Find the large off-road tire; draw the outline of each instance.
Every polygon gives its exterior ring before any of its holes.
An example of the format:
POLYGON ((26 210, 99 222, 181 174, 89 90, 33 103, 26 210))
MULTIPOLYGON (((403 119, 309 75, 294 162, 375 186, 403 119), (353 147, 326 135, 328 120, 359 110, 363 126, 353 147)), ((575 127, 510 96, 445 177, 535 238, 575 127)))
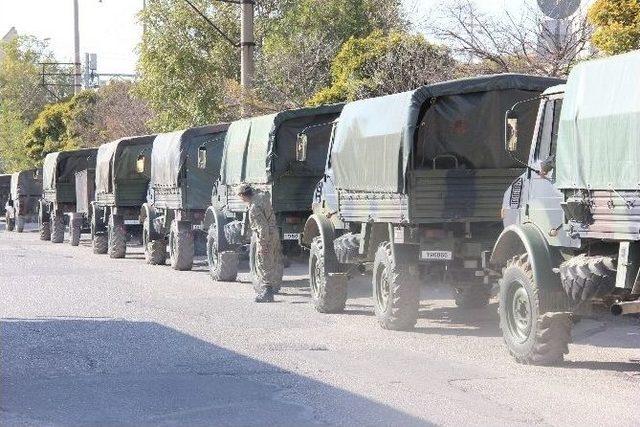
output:
POLYGON ((616 271, 617 267, 614 258, 607 256, 588 256, 585 254, 581 254, 561 264, 559 268, 563 287, 570 300, 574 304, 589 300, 593 298, 605 296, 611 293, 615 289, 616 271))
POLYGON ((22 215, 17 215, 16 220, 16 230, 18 233, 22 233, 24 230, 24 228, 26 220, 24 216, 22 215))
POLYGON ((9 212, 5 213, 5 218, 6 230, 10 232, 13 231, 14 231, 15 226, 15 222, 14 218, 10 217, 9 212))
POLYGON ((75 219, 70 221, 70 226, 69 224, 70 232, 70 245, 73 246, 79 246, 81 236, 82 222, 81 220, 75 219))
POLYGON ((500 326, 504 339, 509 351, 516 360, 521 363, 546 365, 561 362, 568 351, 568 344, 571 339, 572 320, 568 308, 569 303, 563 291, 546 289, 535 283, 532 269, 527 254, 513 257, 507 264, 500 282, 499 305, 500 326))
POLYGON ((346 275, 331 275, 327 272, 324 251, 323 240, 321 236, 318 236, 313 239, 310 250, 309 261, 309 277, 312 300, 317 311, 321 313, 338 313, 343 311, 345 307, 348 294, 348 281, 346 275))
POLYGON ((419 305, 419 284, 415 267, 396 262, 393 257, 391 243, 385 241, 379 247, 376 253, 373 271, 373 296, 376 315, 380 324, 384 329, 395 330, 408 330, 413 328, 417 321, 419 305))
POLYGON ((359 236, 352 233, 347 233, 335 239, 333 243, 337 260, 341 263, 348 263, 359 258, 360 243, 359 236))
POLYGON ((108 253, 110 258, 115 259, 120 258, 124 258, 126 254, 126 231, 124 225, 120 224, 118 225, 110 224, 108 227, 108 253))
POLYGON ((106 254, 108 251, 108 236, 104 234, 97 234, 93 236, 92 242, 93 254, 106 254))
POLYGON ((143 227, 143 243, 145 254, 145 260, 147 264, 154 265, 165 265, 167 256, 166 245, 166 240, 164 239, 151 240, 149 237, 150 233, 150 223, 145 220, 143 227))
POLYGON ((50 222, 41 222, 39 225, 39 236, 40 240, 45 241, 49 241, 51 238, 51 229, 50 222))
POLYGON ((467 308, 471 309, 484 307, 488 305, 491 295, 490 287, 480 283, 475 283, 460 287, 453 288, 453 292, 456 305, 461 308, 467 308))
POLYGON ((218 233, 216 224, 214 223, 210 225, 207 236, 207 257, 209 269, 212 279, 218 281, 232 282, 236 280, 238 271, 239 255, 234 251, 218 251, 218 233))
POLYGON ((183 271, 187 271, 192 269, 195 251, 193 231, 190 226, 188 227, 180 228, 177 221, 172 221, 170 229, 169 242, 169 252, 171 267, 176 270, 183 271))
POLYGON ((64 216, 60 214, 53 214, 51 217, 51 243, 63 243, 65 230, 64 216))
MULTIPOLYGON (((250 245, 249 250, 249 261, 251 282, 255 292, 259 294, 262 290, 262 283, 258 279, 255 266, 256 258, 257 242, 255 241, 255 237, 252 236, 250 245)), ((271 284, 271 287, 274 293, 279 293, 282 287, 282 283, 283 271, 279 273, 280 279, 277 284, 271 284)), ((284 270, 284 255, 281 254, 281 265, 276 266, 284 270)))

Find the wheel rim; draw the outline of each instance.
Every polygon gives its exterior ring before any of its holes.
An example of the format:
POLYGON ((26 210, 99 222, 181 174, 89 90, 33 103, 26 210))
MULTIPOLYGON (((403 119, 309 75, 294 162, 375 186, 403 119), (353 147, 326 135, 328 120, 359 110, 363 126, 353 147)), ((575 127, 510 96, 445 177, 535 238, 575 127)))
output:
POLYGON ((389 281, 386 268, 383 268, 381 272, 378 275, 376 282, 376 299, 378 306, 385 310, 387 306, 390 290, 389 281))
POLYGON ((173 230, 171 233, 170 231, 169 240, 170 256, 172 260, 175 258, 176 248, 176 241, 175 236, 173 230))
POLYGON ((507 314, 508 326, 511 333, 519 342, 523 342, 528 339, 532 328, 532 314, 530 297, 522 283, 518 282, 514 282, 510 288, 509 297, 507 307, 507 314))
POLYGON ((324 275, 323 267, 320 264, 316 256, 313 256, 312 261, 310 280, 311 290, 315 298, 319 293, 319 285, 324 275))
POLYGON ((217 268, 218 261, 217 256, 217 246, 215 243, 215 239, 213 238, 209 238, 208 241, 208 248, 207 252, 208 256, 208 261, 210 268, 211 271, 215 271, 217 268))

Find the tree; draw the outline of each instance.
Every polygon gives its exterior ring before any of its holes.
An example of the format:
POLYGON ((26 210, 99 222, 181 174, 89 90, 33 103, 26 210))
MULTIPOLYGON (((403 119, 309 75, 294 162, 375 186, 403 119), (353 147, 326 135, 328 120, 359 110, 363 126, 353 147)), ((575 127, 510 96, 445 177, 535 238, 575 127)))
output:
POLYGON ((393 32, 387 35, 380 31, 375 31, 366 37, 349 39, 342 47, 333 60, 331 68, 331 84, 320 91, 309 100, 310 104, 315 105, 354 100, 369 97, 385 95, 410 90, 431 82, 446 80, 457 77, 456 62, 446 48, 429 43, 422 35, 393 32))
POLYGON ((385 33, 395 30, 405 30, 408 24, 402 13, 402 2, 398 0, 297 0, 287 8, 279 19, 275 19, 264 39, 264 44, 258 56, 258 75, 257 90, 260 95, 277 109, 299 107, 322 88, 329 84, 331 63, 341 46, 352 37, 365 37, 375 30, 385 33))
POLYGON ((598 0, 589 8, 588 19, 596 27, 592 37, 593 44, 602 51, 608 54, 619 54, 633 50, 640 49, 640 0, 598 0))
POLYGON ((542 75, 565 76, 576 62, 590 55, 588 46, 592 30, 583 13, 578 13, 564 21, 551 21, 544 18, 541 12, 524 3, 521 12, 517 15, 506 10, 503 17, 492 16, 479 11, 473 0, 451 0, 442 6, 438 17, 428 29, 454 49, 460 57, 466 59, 468 74, 508 72, 522 72, 542 75))
POLYGON ((148 123, 152 120, 154 116, 146 102, 133 96, 132 91, 136 84, 126 81, 113 81, 97 90, 98 98, 95 107, 95 128, 99 130, 101 139, 109 141, 132 135, 142 135, 151 133, 148 123))

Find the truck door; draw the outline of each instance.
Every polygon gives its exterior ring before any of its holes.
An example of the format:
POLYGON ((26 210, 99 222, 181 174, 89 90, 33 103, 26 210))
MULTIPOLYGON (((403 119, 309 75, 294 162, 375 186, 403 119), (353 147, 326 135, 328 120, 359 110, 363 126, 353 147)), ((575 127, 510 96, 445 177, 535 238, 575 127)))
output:
POLYGON ((560 96, 552 97, 545 100, 541 110, 535 137, 536 144, 530 155, 529 163, 534 170, 547 172, 540 173, 530 170, 528 172, 528 189, 527 202, 524 213, 527 221, 535 224, 544 234, 551 245, 565 245, 570 246, 568 236, 563 232, 564 216, 561 206, 563 195, 555 186, 555 157, 559 120, 563 100, 560 96))

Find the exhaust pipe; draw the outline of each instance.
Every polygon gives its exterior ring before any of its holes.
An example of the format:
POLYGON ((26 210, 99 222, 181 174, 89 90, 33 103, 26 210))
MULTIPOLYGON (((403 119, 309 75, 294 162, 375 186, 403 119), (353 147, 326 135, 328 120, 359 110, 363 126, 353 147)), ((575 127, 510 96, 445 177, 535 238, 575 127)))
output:
POLYGON ((611 313, 615 316, 625 315, 629 314, 640 313, 640 299, 635 301, 623 302, 619 302, 612 305, 610 309, 611 313))

